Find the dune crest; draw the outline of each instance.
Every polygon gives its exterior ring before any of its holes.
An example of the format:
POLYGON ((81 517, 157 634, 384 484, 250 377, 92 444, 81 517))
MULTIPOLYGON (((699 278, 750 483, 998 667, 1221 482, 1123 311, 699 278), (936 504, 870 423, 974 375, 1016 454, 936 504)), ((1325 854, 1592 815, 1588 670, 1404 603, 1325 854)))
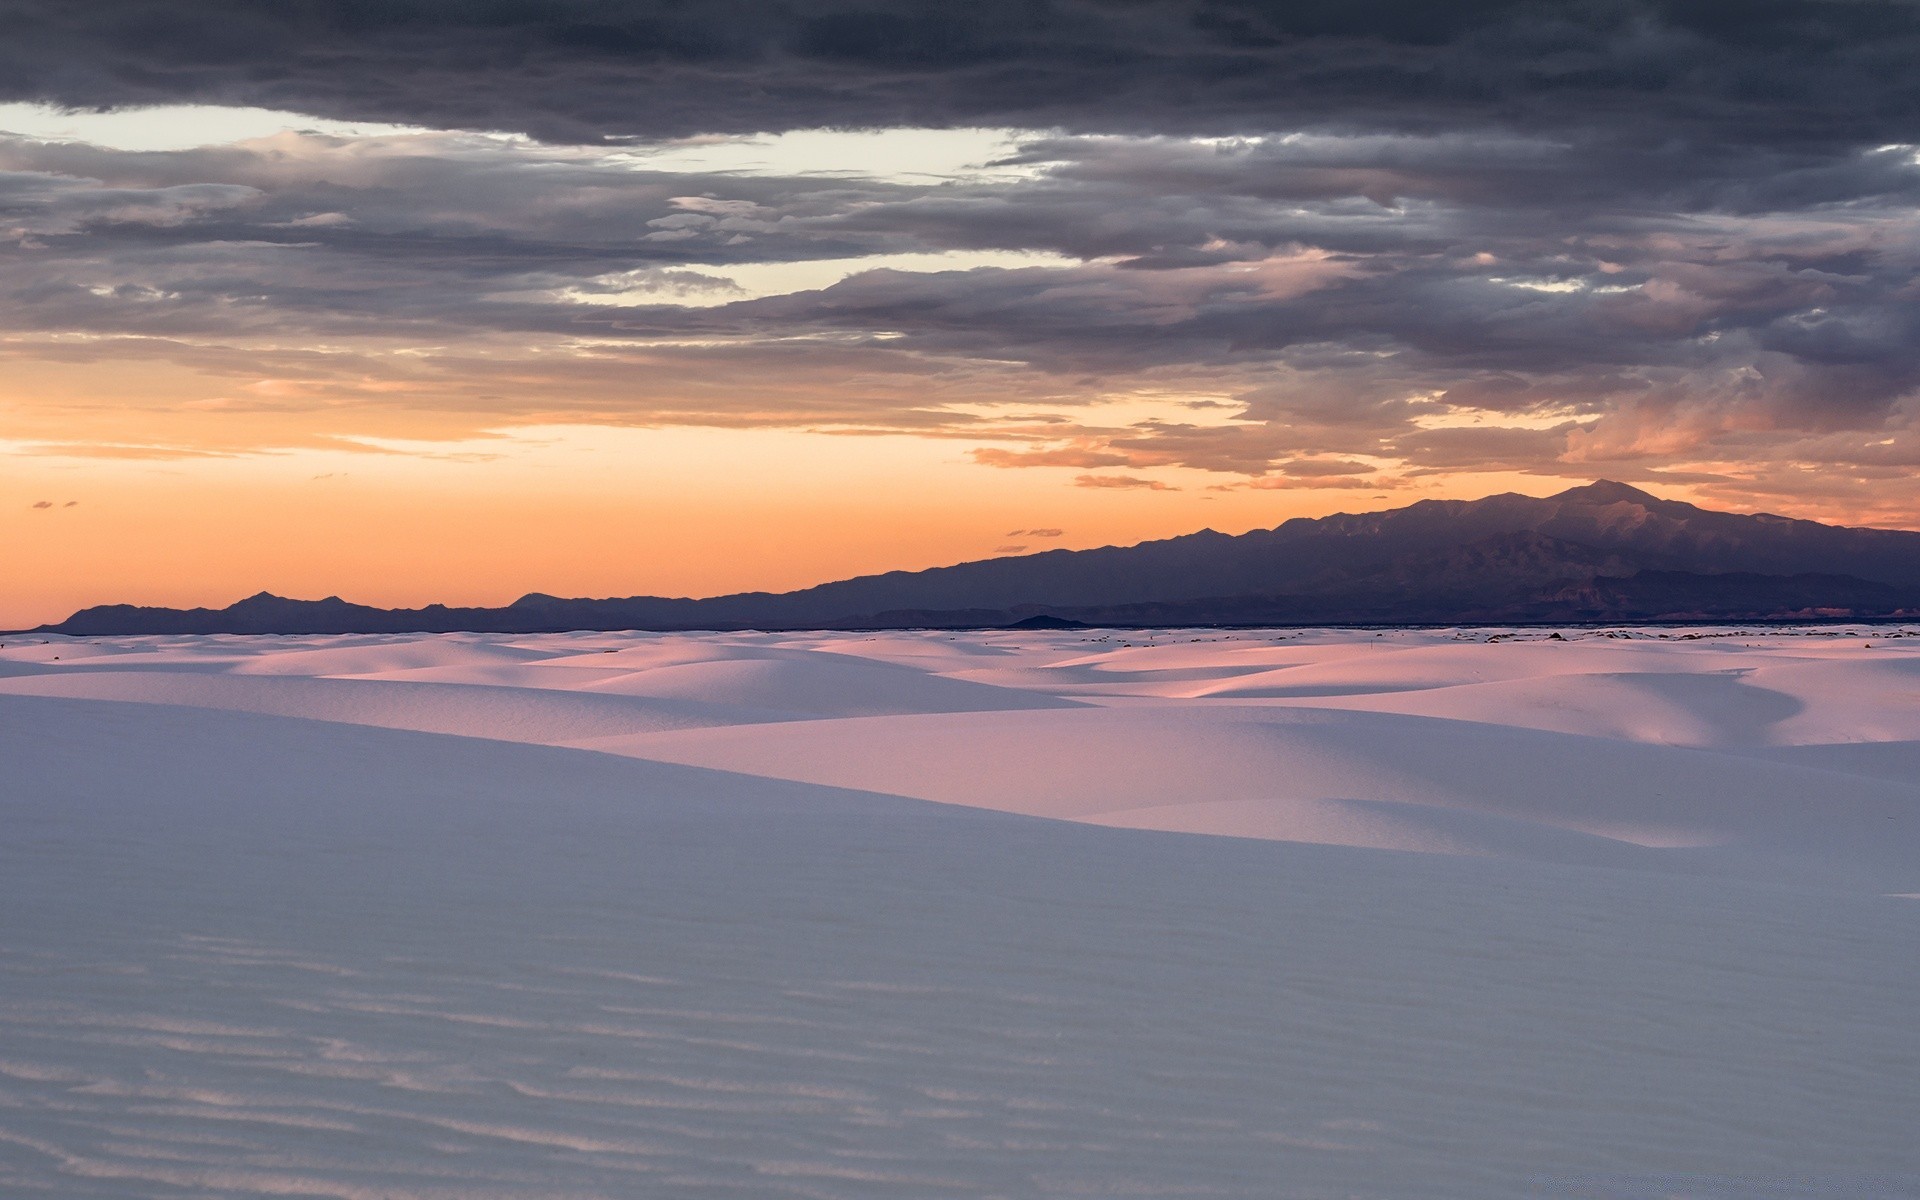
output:
POLYGON ((1900 891, 1920 888, 1920 784, 1902 768, 1920 739, 1920 638, 1901 628, 1752 630, 1731 627, 1640 631, 1125 631, 327 636, 304 638, 38 639, 0 651, 0 694, 189 706, 556 746, 1018 814, 1136 828, 1407 851, 1814 878, 1900 891))

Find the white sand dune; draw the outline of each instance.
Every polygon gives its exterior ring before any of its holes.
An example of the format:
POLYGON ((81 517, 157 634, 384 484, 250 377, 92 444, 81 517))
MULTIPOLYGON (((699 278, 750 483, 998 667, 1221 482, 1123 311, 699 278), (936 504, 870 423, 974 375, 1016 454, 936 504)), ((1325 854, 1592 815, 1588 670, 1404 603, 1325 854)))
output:
POLYGON ((413 669, 479 667, 524 663, 546 657, 540 651, 517 646, 507 642, 455 635, 441 638, 344 637, 332 639, 302 639, 319 645, 253 654, 232 668, 235 674, 328 677, 377 675, 413 669))
POLYGON ((1675 672, 1681 662, 1688 673, 1735 669, 1743 663, 1738 653, 1719 645, 1674 647, 1670 644, 1587 639, 1570 644, 1536 640, 1489 643, 1478 640, 1406 645, 1397 639, 1357 643, 1348 653, 1334 653, 1337 647, 1318 646, 1293 652, 1303 661, 1186 694, 1231 698, 1335 696, 1413 691, 1523 679, 1553 679, 1577 675, 1675 672))
POLYGON ((92 671, 0 678, 0 694, 137 702, 247 712, 524 742, 551 743, 644 731, 783 719, 789 714, 755 711, 697 701, 599 695, 589 692, 461 684, 288 676, 92 671))
POLYGON ((1913 640, 1866 631, 1767 636, 1700 630, 1628 637, 1474 632, 1199 634, 586 635, 49 641, 0 650, 0 693, 182 705, 580 748, 989 809, 1101 824, 1397 850, 1821 877, 1901 890, 1919 887, 1920 823, 1910 818, 1919 784, 1895 746, 1920 743, 1920 656, 1913 640), (1870 768, 1819 748, 1863 743, 1882 747, 1870 768))
POLYGON ((0 651, 0 1188, 5 1197, 674 1198, 1140 1197, 1776 1198, 1920 1196, 1920 1032, 1920 735, 1920 640, 1879 630, 1490 636, 1444 630, 1398 632, 739 635, 11 640, 0 651))
POLYGON ((1597 672, 1466 683, 1398 692, 1349 694, 1303 701, 1317 706, 1474 722, 1482 725, 1552 731, 1644 744, 1734 749, 1776 744, 1783 723, 1803 710, 1799 699, 1754 683, 1744 671, 1664 672, 1649 670, 1630 673, 1597 672))
POLYGON ((788 652, 780 657, 726 660, 661 666, 585 685, 593 692, 671 699, 693 699, 819 717, 1033 710, 1076 706, 1075 702, 1042 693, 946 677, 890 663, 865 660, 822 651, 788 652))
POLYGON ((1684 848, 1687 868, 1855 873, 1897 891, 1920 885, 1920 780, 1876 780, 1724 754, 1459 721, 1381 714, 1272 707, 1134 708, 798 723, 778 728, 724 728, 590 740, 588 746, 642 757, 1103 824, 1395 849, 1653 864, 1621 848, 1684 848))
MULTIPOLYGON (((1805 648, 1798 655, 1732 657, 1706 653, 1671 655, 1663 662, 1641 658, 1637 670, 1621 671, 1613 655, 1583 662, 1569 654, 1559 670, 1530 675, 1512 674, 1490 681, 1427 682, 1418 687, 1344 690, 1315 694, 1274 689, 1266 694, 1321 706, 1426 715, 1491 724, 1591 734, 1638 742, 1724 748, 1920 740, 1920 656, 1876 657, 1865 639, 1850 643, 1848 652, 1823 653, 1826 647, 1805 648)), ((1215 698, 1249 695, 1228 687, 1207 692, 1215 698)))

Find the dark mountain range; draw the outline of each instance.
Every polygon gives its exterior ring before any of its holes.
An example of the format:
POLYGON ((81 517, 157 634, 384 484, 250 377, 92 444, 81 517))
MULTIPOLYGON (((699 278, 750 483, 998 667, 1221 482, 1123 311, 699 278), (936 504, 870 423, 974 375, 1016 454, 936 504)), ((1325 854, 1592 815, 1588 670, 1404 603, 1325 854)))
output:
POLYGON ((76 635, 165 633, 532 632, 590 629, 834 628, 1227 624, 1609 622, 1706 619, 1743 620, 1920 616, 1920 532, 1838 527, 1774 516, 1719 513, 1604 481, 1540 499, 1507 493, 1475 501, 1425 501, 1390 511, 1293 520, 1236 537, 1209 531, 1132 546, 1044 553, 857 578, 788 593, 748 593, 710 598, 566 599, 535 593, 502 608, 377 609, 339 600, 297 601, 262 593, 220 610, 100 606, 42 630, 76 635))

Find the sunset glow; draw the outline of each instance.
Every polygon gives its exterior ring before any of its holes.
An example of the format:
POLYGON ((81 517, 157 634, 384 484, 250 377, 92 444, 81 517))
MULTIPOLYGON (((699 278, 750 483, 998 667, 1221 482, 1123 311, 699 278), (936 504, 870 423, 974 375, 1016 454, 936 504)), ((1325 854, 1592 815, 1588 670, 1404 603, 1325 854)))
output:
MULTIPOLYGON (((565 98, 507 79, 489 107, 464 91, 366 101, 299 74, 273 92, 185 79, 175 96, 28 83, 0 107, 0 240, 7 320, 0 332, 0 536, 31 567, 0 595, 0 627, 51 621, 84 602, 224 603, 257 589, 384 603, 499 603, 527 591, 614 595, 768 589, 1054 546, 1083 547, 1508 489, 1539 495, 1602 476, 1718 506, 1856 524, 1920 525, 1920 497, 1903 483, 1920 453, 1920 362, 1911 279, 1920 259, 1920 167, 1914 147, 1834 99, 1830 135, 1701 125, 1622 92, 1617 120, 1544 99, 1516 124, 1463 93, 1416 120, 1389 80, 1333 111, 1316 99, 1194 100, 1191 112, 1122 93, 1106 109, 983 94, 971 108, 934 95, 902 98, 880 114, 751 99, 609 117, 600 99, 661 81, 591 76, 565 98), (1008 531, 1059 528, 1043 545, 1008 531)), ((1665 30, 1674 64, 1712 39, 1682 22, 1665 30)), ((1219 50, 1188 29, 1166 44, 1167 61, 1219 50)))

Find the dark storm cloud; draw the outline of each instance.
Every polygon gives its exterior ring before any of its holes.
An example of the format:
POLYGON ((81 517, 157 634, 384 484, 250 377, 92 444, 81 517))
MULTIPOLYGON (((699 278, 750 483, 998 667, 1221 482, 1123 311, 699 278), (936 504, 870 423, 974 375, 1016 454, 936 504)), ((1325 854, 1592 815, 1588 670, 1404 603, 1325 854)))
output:
MULTIPOLYGON (((292 383, 217 397, 226 414, 413 408, 499 422, 535 418, 822 425, 980 437, 979 463, 1069 469, 1196 467, 1286 486, 1376 486, 1365 460, 1398 462, 1397 471, 1649 469, 1722 457, 1831 464, 1864 479, 1920 452, 1914 393, 1920 386, 1920 5, 1874 0, 1510 3, 787 3, 632 4, 604 0, 53 4, 0 0, 0 97, 98 107, 194 101, 538 136, 544 143, 435 133, 381 140, 297 134, 245 145, 150 153, 0 138, 0 332, 6 353, 69 361, 151 358, 232 379, 292 383), (941 180, 873 169, 833 176, 655 168, 620 139, 805 128, 962 124, 1027 129, 994 169, 941 180), (939 253, 1051 256, 1015 268, 870 270, 825 286, 745 287, 734 269, 939 253), (1060 412, 1132 387, 1210 398, 1205 420, 1073 421, 1060 412), (1017 400, 1052 412, 991 418, 1017 400)), ((1098 473, 1084 487, 1145 486, 1142 477, 1098 473)))
MULTIPOLYGON (((1041 372, 1112 378, 1169 370, 1224 372, 1255 416, 1316 451, 1369 452, 1410 417, 1409 392, 1438 389, 1441 403, 1510 413, 1721 397, 1797 428, 1871 419, 1920 380, 1911 194, 1920 184, 1911 154, 1854 154, 1862 184, 1851 203, 1756 214, 1621 207, 1617 180, 1599 203, 1575 204, 1601 184, 1578 152, 1532 139, 1488 134, 1431 139, 1321 136, 1206 146, 1170 139, 1064 139, 1028 147, 1034 173, 1024 178, 948 183, 658 173, 529 147, 455 152, 428 139, 384 156, 331 138, 172 153, 127 153, 80 145, 0 142, 0 217, 9 223, 6 319, 17 329, 164 338, 465 337, 486 333, 747 345, 797 336, 947 362, 1016 362, 1041 372), (1011 270, 869 271, 823 289, 697 308, 617 302, 618 294, 731 297, 727 266, 952 251, 1039 251, 1092 262, 1011 270), (1469 181, 1494 162, 1522 163, 1535 182, 1506 196, 1469 181), (1312 433, 1364 425, 1372 443, 1312 433)), ((1021 452, 1030 464, 1104 454, 1096 466, 1137 460, 1118 444, 1021 452)), ((1254 460, 1237 450, 1179 460, 1239 471, 1254 460)), ((1166 445, 1181 444, 1173 429, 1137 431, 1166 445)))
POLYGON ((1469 122, 1653 125, 1797 144, 1899 140, 1920 100, 1920 14, 1902 0, 1462 1, 1441 5, 1422 0, 975 0, 967 5, 833 0, 380 0, 108 0, 87 4, 10 0, 0 4, 0 76, 10 97, 88 106, 189 101, 248 104, 444 127, 497 128, 571 139, 880 124, 1011 124, 1138 132, 1234 132, 1317 123, 1426 129, 1469 122))

